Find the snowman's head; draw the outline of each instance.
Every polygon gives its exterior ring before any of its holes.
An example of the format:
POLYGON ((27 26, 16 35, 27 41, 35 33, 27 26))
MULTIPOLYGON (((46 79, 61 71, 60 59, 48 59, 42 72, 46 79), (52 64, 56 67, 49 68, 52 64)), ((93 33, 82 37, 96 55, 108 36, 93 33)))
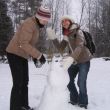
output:
POLYGON ((54 70, 56 70, 58 67, 58 69, 62 68, 62 62, 61 64, 62 60, 62 57, 53 57, 52 61, 52 65, 51 66, 53 67, 50 67, 54 70))
POLYGON ((57 57, 59 58, 54 57, 52 61, 52 68, 56 70, 57 68, 64 69, 66 71, 67 71, 69 67, 70 67, 73 62, 73 58, 69 56, 65 57, 57 57))
POLYGON ((52 60, 51 70, 48 78, 50 79, 48 80, 50 85, 51 85, 51 87, 56 89, 65 90, 66 89, 69 82, 69 78, 67 70, 65 72, 65 70, 62 63, 63 60, 62 57, 57 57, 59 58, 54 57, 52 60))

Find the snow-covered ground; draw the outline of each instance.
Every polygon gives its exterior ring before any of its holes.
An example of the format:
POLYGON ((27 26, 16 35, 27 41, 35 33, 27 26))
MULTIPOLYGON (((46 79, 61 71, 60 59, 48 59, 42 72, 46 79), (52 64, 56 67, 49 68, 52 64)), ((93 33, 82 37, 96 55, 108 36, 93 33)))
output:
MULTIPOLYGON (((101 58, 96 58, 91 61, 91 67, 90 71, 88 75, 88 81, 87 85, 88 89, 88 93, 89 101, 88 110, 109 110, 110 108, 110 72, 110 61, 105 61, 101 58)), ((29 84, 29 96, 30 106, 35 107, 36 107, 39 105, 44 89, 45 86, 47 81, 47 77, 49 70, 49 65, 47 64, 45 64, 42 68, 36 69, 32 61, 31 63, 30 61, 29 66, 30 79, 29 84)), ((12 84, 12 80, 10 71, 9 66, 8 64, 0 64, 0 110, 9 110, 10 95, 12 84)), ((84 110, 76 106, 72 106, 67 110, 84 110)), ((63 106, 65 105, 60 105, 63 106)))

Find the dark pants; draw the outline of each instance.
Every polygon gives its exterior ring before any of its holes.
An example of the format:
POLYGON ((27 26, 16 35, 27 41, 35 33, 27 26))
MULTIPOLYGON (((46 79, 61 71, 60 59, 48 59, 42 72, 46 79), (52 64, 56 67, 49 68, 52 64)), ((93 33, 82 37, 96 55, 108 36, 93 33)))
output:
POLYGON ((71 102, 76 103, 86 105, 88 104, 88 100, 87 89, 86 84, 87 76, 90 66, 90 61, 84 63, 82 63, 75 65, 71 65, 69 69, 68 68, 68 72, 70 77, 70 82, 68 86, 68 88, 70 92, 70 101, 73 101, 71 102), (77 75, 78 73, 78 82, 77 82, 79 89, 79 95, 78 92, 75 85, 75 79, 77 75))
POLYGON ((27 60, 23 58, 13 54, 7 53, 7 57, 9 62, 9 64, 11 71, 13 83, 12 91, 11 91, 10 106, 10 110, 20 110, 22 106, 28 106, 28 82, 29 78, 28 73, 28 62, 27 60))

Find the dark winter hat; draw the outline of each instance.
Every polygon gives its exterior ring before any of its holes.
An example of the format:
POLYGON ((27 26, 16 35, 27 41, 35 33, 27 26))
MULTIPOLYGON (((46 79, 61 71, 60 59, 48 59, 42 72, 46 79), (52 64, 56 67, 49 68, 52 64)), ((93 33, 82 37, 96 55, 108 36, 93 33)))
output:
POLYGON ((49 21, 49 20, 51 17, 51 13, 49 8, 47 7, 42 6, 40 7, 39 7, 35 16, 39 19, 40 19, 44 20, 49 21))

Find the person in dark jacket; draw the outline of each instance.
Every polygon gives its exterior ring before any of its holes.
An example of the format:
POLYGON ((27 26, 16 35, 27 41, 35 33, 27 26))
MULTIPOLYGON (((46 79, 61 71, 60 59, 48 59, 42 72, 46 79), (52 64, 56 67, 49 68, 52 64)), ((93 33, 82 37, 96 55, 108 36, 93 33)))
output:
POLYGON ((44 56, 36 47, 35 49, 35 44, 37 44, 39 39, 39 33, 40 28, 43 28, 48 22, 51 16, 49 8, 41 6, 42 7, 39 7, 35 16, 31 17, 28 18, 21 23, 17 31, 10 42, 6 49, 7 55, 8 60, 12 75, 13 85, 11 93, 10 104, 10 110, 34 110, 29 106, 28 97, 28 83, 29 79, 28 68, 28 58, 31 56, 33 59, 35 65, 37 66, 37 64, 39 61, 42 66, 45 62, 46 61, 44 56))
POLYGON ((92 55, 89 50, 85 45, 86 43, 83 33, 80 29, 80 28, 77 23, 76 24, 70 16, 63 16, 61 22, 62 28, 63 40, 59 43, 55 34, 54 30, 53 30, 49 28, 47 30, 48 35, 48 39, 54 40, 53 41, 54 45, 55 45, 61 54, 63 53, 65 48, 68 46, 70 51, 69 55, 73 58, 73 64, 68 68, 68 72, 70 77, 70 81, 68 85, 68 88, 70 92, 70 102, 72 105, 76 105, 77 104, 81 107, 85 108, 86 110, 88 103, 87 86, 87 76, 89 71, 90 65, 90 61, 93 56, 92 55), (75 79, 78 74, 78 82, 77 82, 79 89, 79 93, 75 85, 75 79))

